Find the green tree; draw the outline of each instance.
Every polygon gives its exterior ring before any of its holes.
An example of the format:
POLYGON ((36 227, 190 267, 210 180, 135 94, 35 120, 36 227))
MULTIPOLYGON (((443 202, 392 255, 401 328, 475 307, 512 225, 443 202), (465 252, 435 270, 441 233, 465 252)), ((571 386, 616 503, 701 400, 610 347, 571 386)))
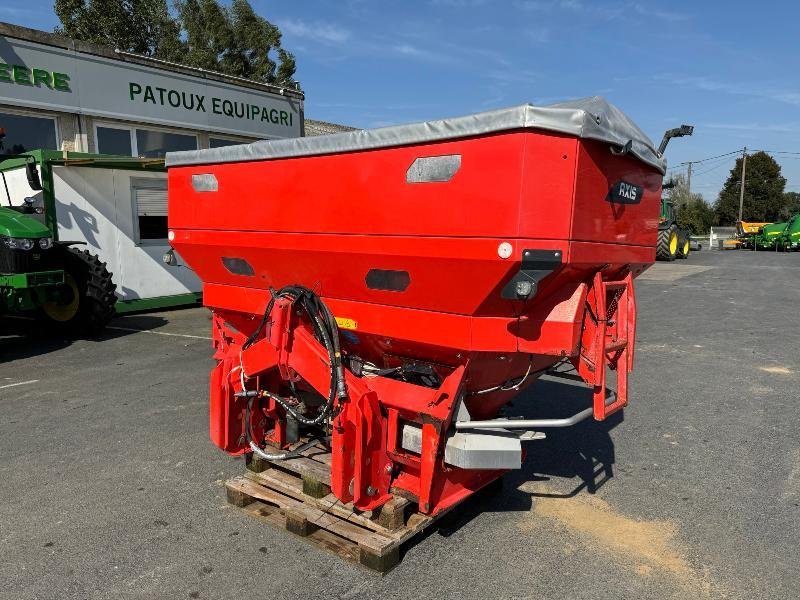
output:
POLYGON ((674 186, 667 192, 669 198, 673 203, 676 213, 676 220, 680 228, 688 231, 694 235, 707 233, 715 222, 716 216, 714 210, 706 203, 701 194, 691 193, 688 187, 686 177, 682 175, 677 175, 672 179, 674 186))
POLYGON ((257 81, 292 86, 297 84, 293 77, 296 65, 294 56, 281 46, 281 34, 278 27, 256 14, 247 0, 234 0, 228 9, 215 0, 176 0, 175 4, 181 28, 185 35, 186 52, 181 61, 189 65, 219 71, 257 81))
MULTIPOLYGON (((743 210, 743 220, 748 221, 763 222, 776 221, 780 218, 787 201, 784 191, 786 180, 781 174, 781 167, 769 154, 760 151, 747 156, 743 210)), ((719 223, 723 225, 732 225, 738 219, 742 158, 738 158, 720 193, 714 207, 719 223)))
POLYGON ((74 38, 116 49, 171 61, 180 56, 180 28, 171 15, 166 0, 55 0, 54 9, 62 24, 55 32, 74 38))
POLYGON ((784 208, 781 216, 781 220, 788 220, 800 212, 800 192, 786 192, 784 198, 784 208))
POLYGON ((62 24, 56 31, 70 37, 135 53, 262 82, 294 87, 297 83, 294 78, 296 63, 293 55, 281 46, 281 34, 277 26, 255 13, 248 0, 233 0, 230 8, 215 0, 174 0, 174 15, 167 0, 55 0, 55 11, 62 24))

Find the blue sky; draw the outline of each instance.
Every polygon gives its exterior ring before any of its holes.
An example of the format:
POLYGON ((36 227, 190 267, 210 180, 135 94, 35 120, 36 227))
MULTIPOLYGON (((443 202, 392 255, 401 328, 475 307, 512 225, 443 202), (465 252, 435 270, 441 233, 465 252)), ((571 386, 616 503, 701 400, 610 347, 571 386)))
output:
MULTIPOLYGON (((282 28, 285 47, 297 54, 299 79, 306 93, 306 117, 367 127, 453 116, 527 102, 542 103, 600 94, 627 112, 657 143, 665 129, 685 122, 695 125, 694 137, 674 140, 667 154, 671 166, 747 147, 800 153, 800 71, 798 67, 800 2, 606 0, 338 0, 250 0, 256 10, 282 28)), ((49 30, 57 23, 49 1, 31 0, 24 4, 0 5, 0 20, 49 30)), ((731 156, 694 166, 693 189, 713 202, 733 163, 731 156)), ((800 191, 800 155, 778 154, 789 190, 800 191)))

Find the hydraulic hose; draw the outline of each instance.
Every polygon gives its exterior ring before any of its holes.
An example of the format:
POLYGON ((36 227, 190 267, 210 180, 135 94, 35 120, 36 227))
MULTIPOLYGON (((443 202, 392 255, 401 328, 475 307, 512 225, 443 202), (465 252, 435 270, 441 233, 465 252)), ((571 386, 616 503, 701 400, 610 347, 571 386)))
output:
POLYGON ((277 461, 290 459, 301 455, 301 452, 317 443, 317 438, 312 439, 298 447, 292 450, 288 450, 283 452, 270 454, 261 449, 252 438, 250 422, 250 413, 252 409, 252 402, 255 397, 250 397, 248 401, 247 408, 245 412, 245 436, 251 450, 257 455, 263 459, 269 461, 277 461))
POLYGON ((254 441, 250 440, 249 445, 254 454, 267 461, 277 461, 290 459, 301 455, 303 451, 317 443, 317 439, 313 439, 295 449, 279 453, 271 454, 264 452, 254 441))
POLYGON ((283 460, 290 457, 284 453, 273 455, 265 454, 251 438, 249 418, 253 398, 269 397, 300 423, 309 426, 321 425, 334 410, 334 403, 338 400, 340 404, 348 396, 341 354, 338 326, 330 310, 320 297, 310 289, 297 285, 283 287, 277 291, 270 289, 271 297, 263 316, 257 328, 247 339, 241 348, 245 350, 257 340, 268 322, 276 300, 280 298, 287 298, 307 315, 312 325, 316 337, 327 350, 331 372, 331 381, 327 401, 315 418, 309 418, 301 414, 284 398, 265 390, 247 390, 245 386, 245 373, 241 368, 242 391, 236 395, 249 398, 245 421, 245 431, 251 450, 266 460, 283 460))

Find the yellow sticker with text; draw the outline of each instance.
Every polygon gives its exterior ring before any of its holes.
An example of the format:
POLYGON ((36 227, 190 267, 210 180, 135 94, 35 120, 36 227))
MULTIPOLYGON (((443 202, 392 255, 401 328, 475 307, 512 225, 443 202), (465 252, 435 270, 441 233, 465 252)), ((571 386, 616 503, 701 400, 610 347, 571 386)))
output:
POLYGON ((335 320, 338 326, 343 329, 353 330, 357 330, 357 323, 355 320, 347 318, 336 316, 335 320))

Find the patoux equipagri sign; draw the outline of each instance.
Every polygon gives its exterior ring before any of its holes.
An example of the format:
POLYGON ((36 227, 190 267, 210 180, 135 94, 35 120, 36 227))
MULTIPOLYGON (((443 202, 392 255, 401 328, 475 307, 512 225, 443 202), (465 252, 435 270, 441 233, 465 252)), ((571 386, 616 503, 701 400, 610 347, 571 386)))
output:
POLYGON ((300 137, 303 103, 299 99, 192 76, 16 39, 0 36, 0 104, 61 111, 216 132, 271 138, 300 137))

